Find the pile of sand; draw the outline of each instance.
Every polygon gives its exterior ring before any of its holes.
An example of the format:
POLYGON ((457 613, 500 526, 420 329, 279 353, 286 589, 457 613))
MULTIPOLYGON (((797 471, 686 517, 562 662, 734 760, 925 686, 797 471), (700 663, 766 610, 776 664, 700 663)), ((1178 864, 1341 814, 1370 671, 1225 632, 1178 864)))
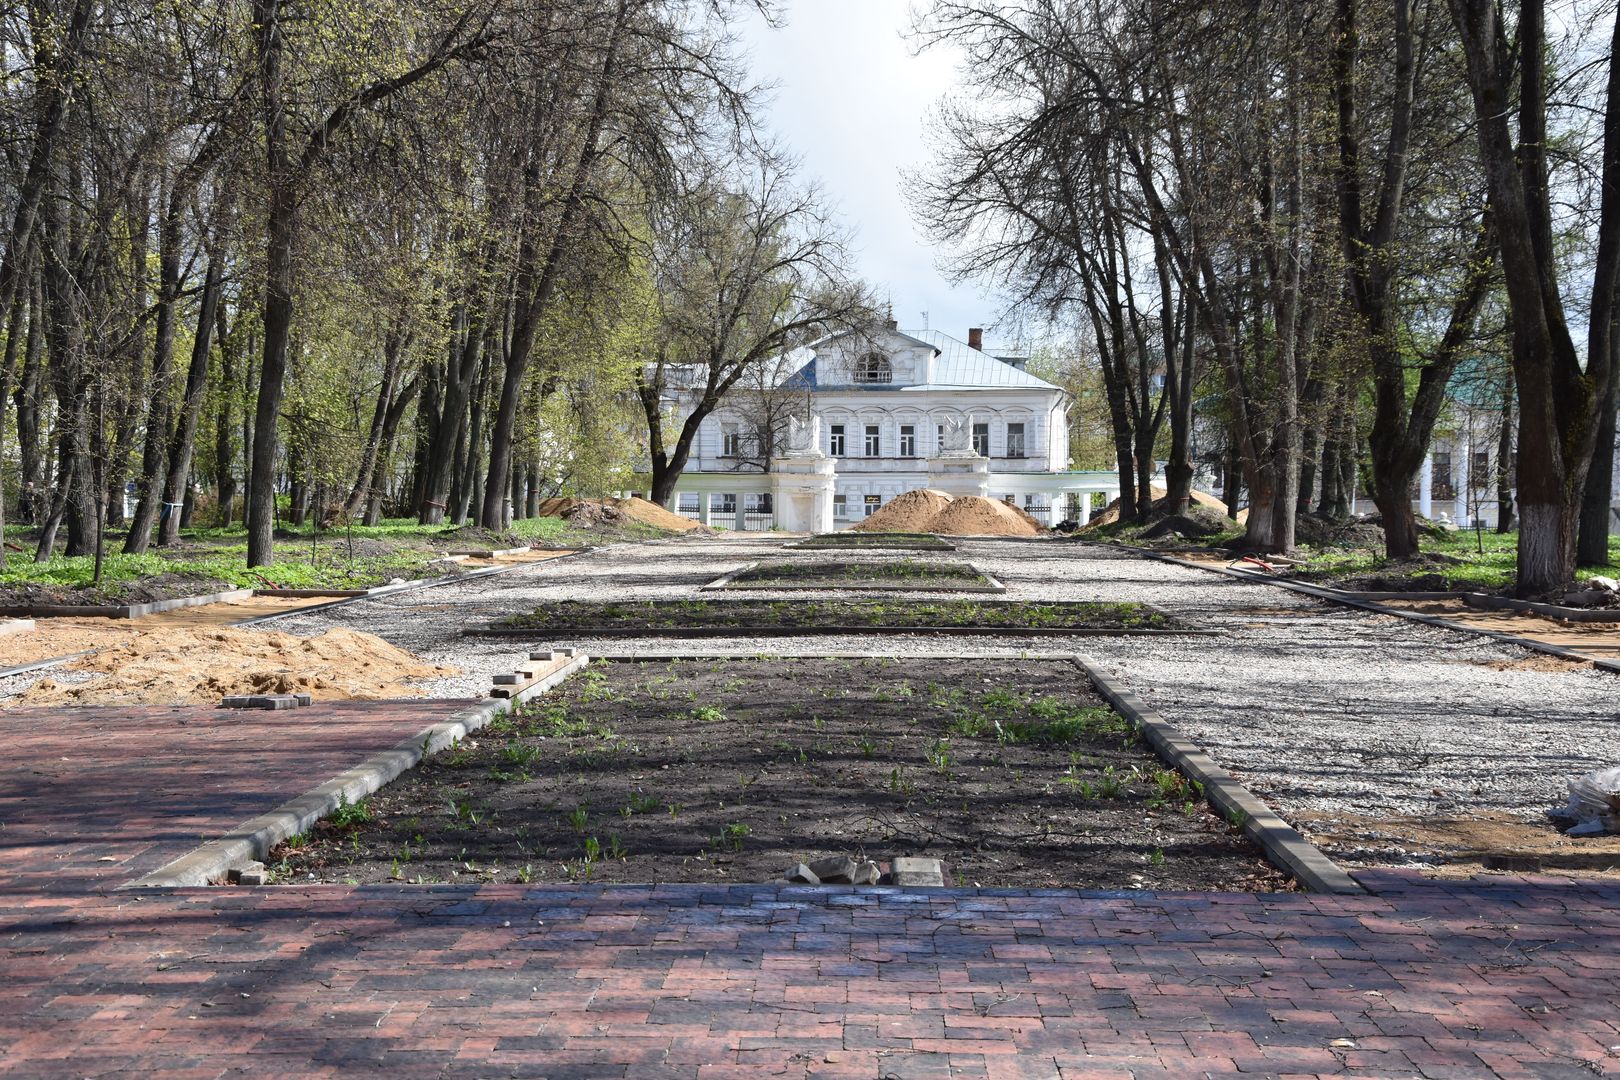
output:
POLYGON ((307 639, 281 633, 218 627, 214 629, 169 629, 144 633, 58 668, 62 671, 95 673, 88 681, 59 682, 46 677, 6 704, 20 706, 63 704, 215 704, 228 695, 307 692, 319 700, 376 700, 421 695, 421 689, 405 681, 458 675, 455 667, 430 664, 372 635, 338 628, 307 639))
POLYGON ((850 531, 867 532, 930 532, 929 523, 952 502, 952 496, 933 489, 916 489, 902 494, 853 527, 850 531))
POLYGON ((541 501, 538 507, 538 516, 559 517, 575 525, 588 526, 601 523, 615 523, 629 520, 672 531, 688 532, 702 528, 699 522, 682 516, 639 497, 632 497, 627 499, 586 500, 574 498, 550 498, 541 501))
POLYGON ((1005 502, 974 496, 953 497, 933 489, 918 489, 901 495, 855 526, 853 531, 872 532, 916 532, 963 536, 983 535, 1020 537, 1042 535, 1046 530, 1036 519, 1020 509, 1005 502))

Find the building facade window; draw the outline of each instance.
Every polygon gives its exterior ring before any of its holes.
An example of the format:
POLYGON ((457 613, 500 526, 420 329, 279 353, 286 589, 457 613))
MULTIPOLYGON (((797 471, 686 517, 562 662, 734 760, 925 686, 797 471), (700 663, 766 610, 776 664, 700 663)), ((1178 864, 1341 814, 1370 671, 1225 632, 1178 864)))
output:
POLYGON ((1435 498, 1448 499, 1455 497, 1455 489, 1453 484, 1451 454, 1447 452, 1434 452, 1432 460, 1432 493, 1435 498))
POLYGON ((1007 427, 1007 458, 1025 458, 1025 425, 1021 423, 1009 423, 1007 427))
POLYGON ((977 455, 989 457, 990 453, 989 423, 973 423, 972 428, 972 448, 977 455))
POLYGON ((881 442, 880 427, 876 425, 866 425, 864 439, 864 453, 866 457, 881 457, 881 442))
POLYGON ((836 457, 843 457, 846 453, 846 444, 845 425, 836 424, 829 427, 829 455, 836 457))
POLYGON ((842 520, 847 518, 847 497, 843 494, 835 494, 833 497, 833 512, 835 519, 842 520))
POLYGON ((900 425, 899 432, 899 456, 903 458, 913 458, 917 456, 916 425, 900 425))
POLYGON ((942 423, 936 426, 936 441, 934 445, 934 449, 937 454, 944 451, 944 434, 945 428, 942 423))
POLYGON ((864 517, 870 517, 881 507, 881 497, 877 495, 864 495, 863 505, 864 517))
POLYGON ((854 368, 854 379, 855 383, 876 384, 887 384, 892 382, 893 377, 891 364, 887 358, 877 354, 868 354, 857 361, 854 368))
POLYGON ((740 435, 735 424, 726 424, 723 428, 721 457, 734 458, 740 456, 740 435))

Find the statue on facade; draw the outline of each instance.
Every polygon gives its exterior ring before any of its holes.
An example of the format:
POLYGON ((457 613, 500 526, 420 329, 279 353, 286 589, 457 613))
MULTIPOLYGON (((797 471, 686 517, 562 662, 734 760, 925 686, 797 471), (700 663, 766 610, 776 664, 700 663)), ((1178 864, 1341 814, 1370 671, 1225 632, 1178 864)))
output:
POLYGON ((789 418, 787 437, 787 448, 791 453, 806 453, 816 448, 815 423, 813 415, 807 413, 803 416, 794 415, 789 418))
POLYGON ((968 451, 971 439, 970 427, 964 418, 957 416, 951 416, 944 418, 941 448, 944 453, 960 454, 968 451))

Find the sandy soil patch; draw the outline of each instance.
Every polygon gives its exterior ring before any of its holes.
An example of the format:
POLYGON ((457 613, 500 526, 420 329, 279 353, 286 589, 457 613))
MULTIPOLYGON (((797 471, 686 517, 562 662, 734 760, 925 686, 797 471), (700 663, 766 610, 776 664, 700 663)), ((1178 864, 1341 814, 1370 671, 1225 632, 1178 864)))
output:
POLYGON ((34 630, 0 636, 0 668, 8 668, 68 655, 120 645, 142 636, 160 632, 169 628, 224 626, 269 615, 300 610, 330 602, 330 598, 288 598, 254 597, 239 601, 179 609, 134 620, 118 620, 101 617, 38 618, 34 630))
POLYGON ((230 628, 143 631, 55 669, 67 678, 46 677, 6 702, 6 706, 132 704, 207 704, 235 694, 308 692, 320 700, 377 700, 422 695, 412 681, 457 675, 457 668, 427 663, 373 635, 337 628, 311 638, 230 628))
POLYGON ((1467 876, 1485 869, 1507 869, 1501 860, 1522 859, 1550 869, 1611 876, 1620 870, 1620 836, 1569 838, 1545 821, 1527 820, 1502 812, 1484 812, 1466 817, 1359 817, 1351 815, 1302 813, 1293 816, 1294 823, 1308 831, 1312 839, 1331 853, 1362 849, 1398 849, 1433 860, 1433 873, 1443 876, 1467 876))

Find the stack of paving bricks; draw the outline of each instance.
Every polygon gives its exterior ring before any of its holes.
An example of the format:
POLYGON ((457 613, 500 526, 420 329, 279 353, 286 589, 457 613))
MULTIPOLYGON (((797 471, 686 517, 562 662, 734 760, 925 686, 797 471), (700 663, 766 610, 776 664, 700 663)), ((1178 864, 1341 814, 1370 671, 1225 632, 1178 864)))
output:
POLYGON ((554 674, 576 658, 577 649, 569 649, 530 653, 529 661, 508 674, 496 674, 493 679, 494 685, 490 693, 491 698, 515 699, 536 683, 554 674))

